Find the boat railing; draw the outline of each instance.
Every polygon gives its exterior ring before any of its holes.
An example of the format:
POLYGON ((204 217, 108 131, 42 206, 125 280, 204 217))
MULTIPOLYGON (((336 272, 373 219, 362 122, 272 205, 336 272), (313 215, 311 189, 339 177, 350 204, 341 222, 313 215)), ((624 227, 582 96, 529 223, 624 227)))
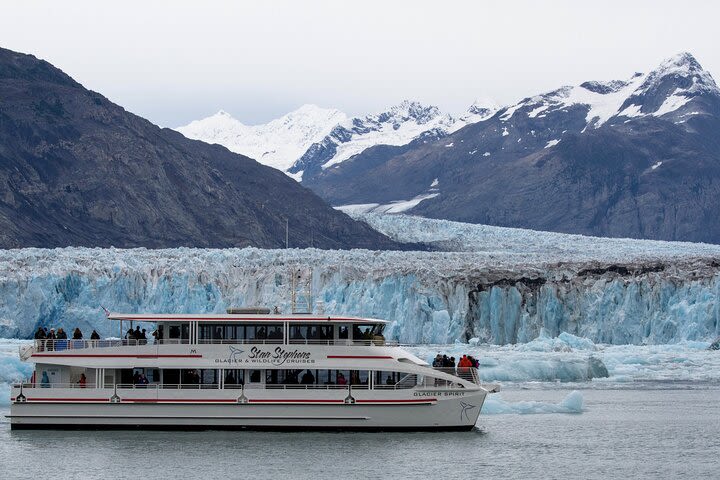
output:
MULTIPOLYGON (((479 385, 481 384, 478 370, 473 367, 432 367, 432 370, 437 371, 451 375, 473 383, 479 385)), ((425 376, 424 381, 427 385, 425 386, 437 386, 444 385, 451 382, 442 379, 425 376)))
MULTIPOLYGON (((111 339, 89 340, 57 339, 36 339, 34 343, 34 352, 47 352, 97 348, 156 345, 187 345, 191 343, 188 339, 142 339, 138 340, 132 339, 111 339)), ((376 339, 372 340, 321 339, 290 339, 288 343, 293 345, 334 346, 399 346, 397 341, 376 339)), ((199 339, 194 345, 218 345, 257 344, 283 344, 283 339, 199 339)))

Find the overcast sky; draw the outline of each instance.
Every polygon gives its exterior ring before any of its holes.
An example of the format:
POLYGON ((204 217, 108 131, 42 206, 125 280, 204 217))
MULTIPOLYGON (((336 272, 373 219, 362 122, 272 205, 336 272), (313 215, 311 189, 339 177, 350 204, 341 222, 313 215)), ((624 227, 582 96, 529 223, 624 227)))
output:
POLYGON ((351 114, 374 112, 407 98, 436 105, 451 112, 461 112, 476 99, 492 99, 501 105, 566 84, 576 84, 593 79, 628 78, 635 71, 648 71, 665 58, 682 51, 691 51, 706 69, 720 77, 720 52, 718 32, 720 2, 714 1, 510 1, 341 1, 141 1, 19 1, 4 1, 0 13, 0 46, 46 59, 91 89, 162 126, 175 127, 224 109, 248 125, 267 121, 306 103, 337 108, 351 114))

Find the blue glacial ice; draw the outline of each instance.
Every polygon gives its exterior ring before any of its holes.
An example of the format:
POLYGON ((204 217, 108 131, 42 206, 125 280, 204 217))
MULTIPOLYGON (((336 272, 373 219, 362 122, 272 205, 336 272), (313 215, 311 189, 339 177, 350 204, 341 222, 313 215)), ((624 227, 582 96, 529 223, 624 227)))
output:
POLYGON ((89 249, 85 248, 0 250, 0 337, 30 338, 37 326, 96 328, 104 336, 119 334, 104 317, 99 306, 122 312, 220 312, 233 305, 277 305, 284 311, 290 311, 289 278, 291 270, 300 269, 311 279, 314 300, 323 301, 326 313, 372 316, 391 320, 387 336, 408 343, 448 343, 473 341, 501 345, 526 343, 544 335, 555 339, 564 332, 602 344, 662 344, 693 341, 710 342, 720 335, 720 266, 720 246, 697 244, 597 238, 474 225, 404 216, 372 215, 365 220, 400 240, 422 241, 454 251, 407 252, 229 249, 89 249))

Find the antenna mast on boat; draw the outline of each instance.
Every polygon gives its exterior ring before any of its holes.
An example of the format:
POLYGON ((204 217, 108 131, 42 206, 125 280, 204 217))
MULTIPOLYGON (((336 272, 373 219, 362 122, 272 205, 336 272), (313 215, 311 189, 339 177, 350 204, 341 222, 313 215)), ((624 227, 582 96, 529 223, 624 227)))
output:
POLYGON ((296 267, 291 269, 290 278, 291 276, 291 312, 294 314, 308 314, 312 313, 312 298, 311 291, 312 275, 311 271, 305 271, 302 268, 296 267), (300 296, 298 296, 298 290, 300 290, 300 296))

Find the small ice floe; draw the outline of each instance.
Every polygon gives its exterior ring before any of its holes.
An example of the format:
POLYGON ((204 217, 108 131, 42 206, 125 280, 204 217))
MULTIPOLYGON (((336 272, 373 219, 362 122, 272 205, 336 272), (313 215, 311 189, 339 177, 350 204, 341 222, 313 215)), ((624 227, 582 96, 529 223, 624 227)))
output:
POLYGON ((507 127, 503 127, 502 137, 503 136, 508 136, 509 134, 508 129, 507 131, 507 127))
POLYGON ((584 399, 581 393, 574 390, 567 395, 560 403, 554 403, 535 401, 528 401, 510 402, 502 399, 501 394, 492 394, 487 396, 481 411, 482 414, 533 414, 566 413, 570 414, 575 413, 582 413, 584 406, 584 399))
POLYGON ((663 162, 662 161, 658 161, 653 165, 651 167, 652 170, 654 170, 661 166, 663 162))
POLYGON ((450 143, 445 145, 445 147, 450 148, 454 146, 454 142, 452 142, 450 143))
POLYGON ((485 157, 487 157, 491 155, 491 153, 489 152, 484 152, 483 155, 485 157))

